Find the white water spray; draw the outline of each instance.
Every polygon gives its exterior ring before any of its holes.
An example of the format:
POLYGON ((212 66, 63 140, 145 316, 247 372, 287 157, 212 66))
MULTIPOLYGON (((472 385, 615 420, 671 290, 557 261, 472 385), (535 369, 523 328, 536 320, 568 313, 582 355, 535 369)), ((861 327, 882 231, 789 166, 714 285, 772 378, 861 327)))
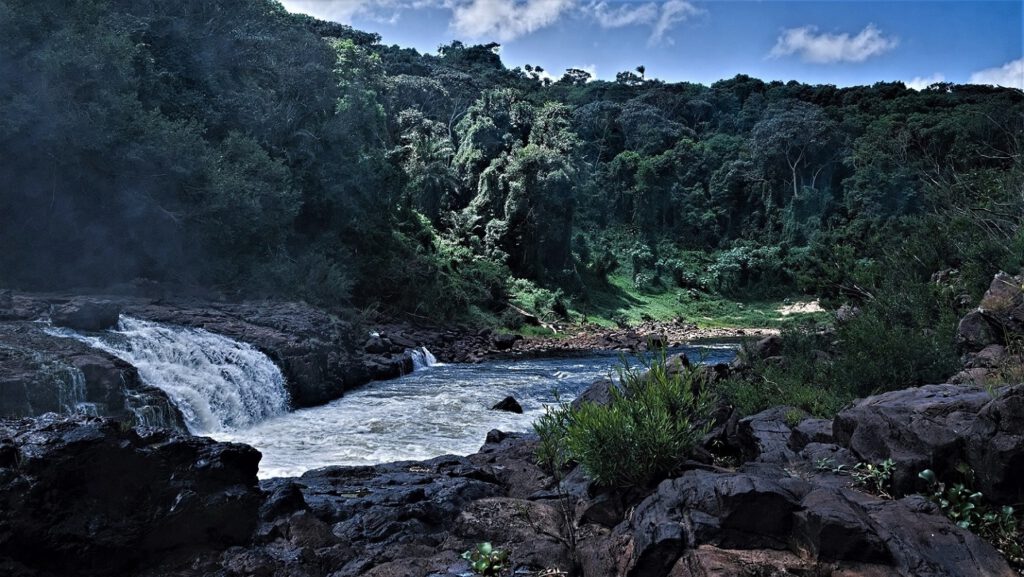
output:
POLYGON ((419 347, 410 351, 413 364, 413 370, 416 371, 424 369, 438 364, 435 356, 425 347, 419 347))
POLYGON ((251 426, 266 419, 287 412, 289 403, 284 377, 280 370, 268 357, 251 346, 201 329, 174 327, 122 316, 116 332, 108 332, 100 336, 88 336, 66 331, 61 333, 117 356, 136 367, 143 382, 163 390, 182 413, 189 431, 198 434, 217 433, 251 426))

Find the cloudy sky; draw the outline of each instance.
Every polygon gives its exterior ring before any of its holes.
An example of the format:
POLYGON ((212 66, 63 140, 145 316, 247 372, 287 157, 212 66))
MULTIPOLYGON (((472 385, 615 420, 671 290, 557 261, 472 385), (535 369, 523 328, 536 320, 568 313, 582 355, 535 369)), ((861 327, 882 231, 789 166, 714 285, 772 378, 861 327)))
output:
POLYGON ((899 79, 916 87, 940 81, 1005 85, 1024 89, 1024 13, 1022 0, 750 0, 281 0, 287 8, 381 34, 384 42, 431 52, 454 38, 469 43, 501 42, 503 60, 508 66, 539 65, 557 77, 568 67, 584 68, 604 79, 613 79, 616 72, 645 65, 648 75, 670 81, 712 82, 742 73, 768 80, 796 80, 845 86, 899 79))

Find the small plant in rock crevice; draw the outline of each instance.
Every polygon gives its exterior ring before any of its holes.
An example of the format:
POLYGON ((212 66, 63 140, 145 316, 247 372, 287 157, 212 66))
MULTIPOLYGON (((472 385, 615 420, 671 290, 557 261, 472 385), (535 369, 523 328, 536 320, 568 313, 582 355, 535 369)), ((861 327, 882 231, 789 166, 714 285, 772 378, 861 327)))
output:
POLYGON ((508 553, 503 550, 494 548, 491 543, 487 542, 477 543, 475 547, 463 553, 462 558, 469 562, 471 568, 476 574, 484 576, 492 577, 500 575, 503 570, 507 568, 508 558, 508 553))
POLYGON ((854 485, 874 494, 886 499, 893 499, 891 491, 893 474, 895 470, 895 462, 891 459, 886 459, 879 464, 858 462, 851 470, 854 485))
POLYGON ((956 468, 967 482, 948 484, 940 481, 934 471, 927 469, 920 472, 918 477, 926 482, 928 486, 927 497, 938 505, 944 514, 960 528, 973 532, 991 543, 1020 571, 1024 571, 1024 528, 1013 506, 994 506, 987 501, 982 493, 969 488, 968 483, 973 482, 973 471, 966 467, 956 468))

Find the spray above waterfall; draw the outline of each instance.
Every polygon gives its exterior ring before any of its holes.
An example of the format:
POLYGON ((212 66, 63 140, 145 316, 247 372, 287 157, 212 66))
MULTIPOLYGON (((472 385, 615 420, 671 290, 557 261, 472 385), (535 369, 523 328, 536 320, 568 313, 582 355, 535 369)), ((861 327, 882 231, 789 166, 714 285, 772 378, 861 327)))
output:
POLYGON ((248 427, 266 419, 285 413, 289 407, 289 398, 282 372, 267 356, 249 345, 201 329, 174 327, 122 316, 117 329, 98 336, 89 336, 63 330, 54 332, 80 340, 123 359, 136 367, 143 382, 165 391, 183 415, 191 433, 206 434, 248 427))

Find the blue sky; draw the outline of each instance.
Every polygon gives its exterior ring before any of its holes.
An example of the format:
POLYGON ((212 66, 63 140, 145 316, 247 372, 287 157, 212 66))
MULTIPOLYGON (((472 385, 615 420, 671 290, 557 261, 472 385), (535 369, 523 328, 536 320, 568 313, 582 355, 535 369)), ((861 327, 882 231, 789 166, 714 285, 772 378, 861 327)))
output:
POLYGON ((568 67, 585 68, 603 79, 613 79, 616 72, 645 65, 648 76, 670 81, 712 82, 742 73, 768 80, 795 80, 844 86, 899 80, 920 88, 936 81, 991 84, 1024 88, 1024 2, 1020 0, 901 0, 881 1, 801 0, 281 0, 287 8, 381 34, 383 42, 430 52, 455 39, 470 43, 500 42, 506 66, 539 65, 557 78, 568 67))

